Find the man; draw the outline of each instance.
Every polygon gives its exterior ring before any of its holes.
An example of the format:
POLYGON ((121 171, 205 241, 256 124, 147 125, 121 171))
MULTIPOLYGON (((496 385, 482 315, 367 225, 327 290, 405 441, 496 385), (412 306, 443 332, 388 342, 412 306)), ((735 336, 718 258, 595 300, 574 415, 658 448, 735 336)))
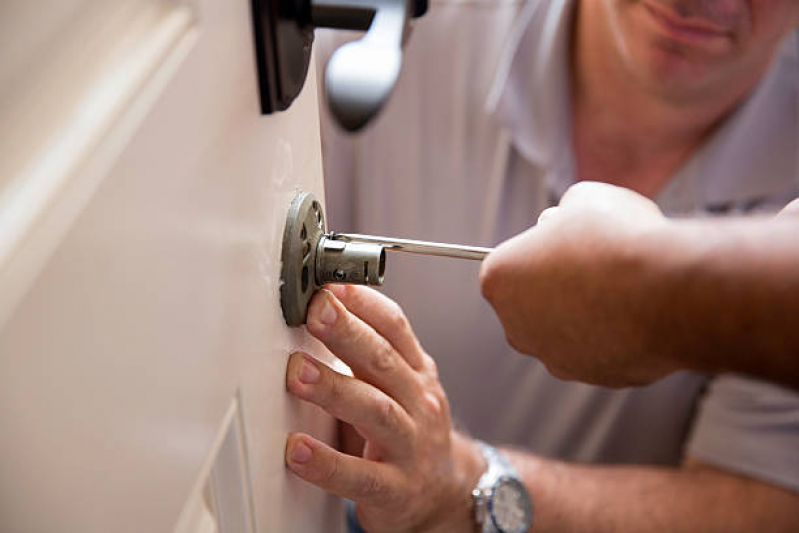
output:
POLYGON ((799 208, 799 199, 774 218, 734 219, 727 222, 695 220, 671 221, 662 216, 655 203, 630 191, 600 183, 582 182, 569 189, 558 207, 544 211, 537 226, 503 244, 485 261, 481 270, 482 291, 496 309, 511 344, 522 352, 537 356, 555 376, 608 386, 624 386, 648 383, 680 368, 714 373, 734 371, 760 376, 799 388, 799 330, 795 325, 799 312, 799 219, 789 214, 799 208), (573 284, 552 283, 565 278, 580 280, 573 284))
MULTIPOLYGON (((792 35, 778 46, 795 22, 795 3, 752 2, 753 16, 735 10, 750 5, 744 2, 675 2, 656 5, 683 12, 678 37, 643 2, 584 2, 532 2, 518 15, 514 3, 435 3, 409 43, 405 75, 381 119, 365 138, 352 141, 325 136, 327 163, 344 167, 352 183, 338 181, 328 167, 330 227, 446 241, 492 244, 525 230, 577 180, 596 179, 634 187, 635 172, 617 173, 618 168, 641 171, 640 191, 655 195, 668 214, 730 213, 774 209, 796 196, 796 44, 792 35), (707 90, 676 97, 677 120, 628 94, 601 88, 619 71, 596 60, 624 55, 620 51, 647 51, 654 47, 689 59, 654 61, 662 70, 631 66, 642 77, 625 80, 646 95, 651 80, 677 79, 707 90), (735 41, 747 47, 729 50, 715 37, 703 46, 684 42, 679 35, 703 33, 695 18, 734 27, 735 41), (491 113, 481 113, 504 32, 514 18, 519 18, 494 86, 491 113), (350 202, 355 205, 349 222, 340 217, 350 202), (340 157, 350 147, 359 157, 340 157), (753 64, 762 67, 756 76, 748 73, 753 64), (627 156, 624 166, 611 156, 627 156), (731 77, 747 84, 727 83, 731 77)), ((537 515, 533 528, 556 524, 566 531, 630 530, 775 530, 794 519, 796 480, 796 396, 777 387, 730 376, 717 379, 696 405, 708 382, 705 376, 681 372, 642 389, 619 391, 561 382, 536 361, 501 351, 505 336, 475 289, 478 265, 431 260, 391 258, 386 285, 407 312, 436 362, 455 417, 477 438, 520 446, 537 455, 512 455, 529 489, 537 515), (582 467, 545 458, 577 462, 649 465, 582 467)), ((399 499, 395 504, 423 522, 431 517, 418 506, 427 503, 463 516, 468 499, 462 490, 482 467, 469 440, 449 432, 448 417, 424 425, 433 440, 411 441, 414 450, 398 470, 429 472, 420 479, 458 479, 457 487, 389 483, 367 464, 351 488, 374 487, 399 499), (414 461, 421 457, 455 469, 455 473, 414 461), (419 502, 412 496, 422 489, 429 498, 419 502)), ((303 477, 356 499, 367 530, 379 531, 395 517, 392 509, 320 481, 330 463, 315 464, 315 442, 295 435, 288 444, 288 465, 303 477), (306 444, 311 451, 304 471, 291 457, 306 444)), ((398 399, 391 390, 354 370, 365 396, 398 399)), ((377 453, 388 434, 370 440, 365 457, 396 466, 390 453, 377 453)), ((408 422, 402 411, 383 400, 386 415, 408 422)), ((289 366, 289 388, 297 394, 297 360, 289 366)), ((379 305, 353 312, 371 324, 379 305)), ((341 476, 351 473, 345 460, 332 454, 341 476)), ((362 395, 349 393, 343 397, 357 404, 362 395)), ((396 519, 398 526, 420 525, 396 519)), ((429 366, 424 379, 432 382, 429 366)))

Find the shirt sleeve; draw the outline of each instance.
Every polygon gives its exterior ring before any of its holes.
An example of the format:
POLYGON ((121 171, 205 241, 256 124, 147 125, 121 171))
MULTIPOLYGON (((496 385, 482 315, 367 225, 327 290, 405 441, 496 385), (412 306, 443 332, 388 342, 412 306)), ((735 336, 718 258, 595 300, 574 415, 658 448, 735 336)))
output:
POLYGON ((773 484, 799 493, 799 393, 774 384, 737 375, 723 375, 714 379, 698 407, 698 412, 687 445, 686 454, 713 466, 773 484))

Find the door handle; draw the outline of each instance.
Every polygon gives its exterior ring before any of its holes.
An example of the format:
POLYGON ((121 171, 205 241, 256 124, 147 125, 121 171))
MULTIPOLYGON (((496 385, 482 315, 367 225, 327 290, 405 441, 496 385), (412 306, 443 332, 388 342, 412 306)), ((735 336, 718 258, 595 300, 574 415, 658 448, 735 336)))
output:
POLYGON ((428 0, 252 0, 255 41, 262 114, 287 109, 302 89, 310 60, 314 28, 319 27, 366 31, 364 36, 337 49, 328 61, 325 71, 326 101, 335 119, 346 130, 357 131, 377 115, 390 96, 399 75, 402 58, 402 46, 410 19, 425 14, 428 0))
MULTIPOLYGON (((420 5, 406 0, 311 0, 312 21, 316 27, 341 27, 358 12, 365 17, 354 22, 364 23, 367 16, 371 19, 365 35, 360 39, 343 45, 332 54, 325 69, 325 89, 327 102, 333 115, 344 128, 351 131, 358 130, 377 114, 388 99, 396 83, 400 70, 402 58, 402 45, 410 17, 420 11, 420 5)), ((421 11, 426 11, 426 3, 421 11)))

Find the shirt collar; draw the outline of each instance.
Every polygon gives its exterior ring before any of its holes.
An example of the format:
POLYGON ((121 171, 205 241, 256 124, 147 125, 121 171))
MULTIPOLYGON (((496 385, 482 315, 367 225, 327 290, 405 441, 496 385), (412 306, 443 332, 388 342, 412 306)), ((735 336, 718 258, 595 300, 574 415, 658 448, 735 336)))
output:
POLYGON ((508 129, 516 147, 526 159, 536 164, 551 165, 563 150, 570 147, 570 107, 568 58, 571 24, 574 0, 559 2, 528 0, 522 10, 511 34, 488 100, 488 110, 504 126, 508 129))
MULTIPOLYGON (((799 190, 799 32, 795 31, 786 38, 764 78, 753 93, 721 126, 705 145, 696 152, 670 182, 661 195, 681 211, 730 202, 744 202, 799 190)), ((574 179, 572 168, 569 58, 570 35, 575 1, 528 0, 510 36, 489 96, 487 108, 499 123, 507 129, 514 145, 522 156, 535 165, 547 167, 554 192, 561 193, 574 179)))

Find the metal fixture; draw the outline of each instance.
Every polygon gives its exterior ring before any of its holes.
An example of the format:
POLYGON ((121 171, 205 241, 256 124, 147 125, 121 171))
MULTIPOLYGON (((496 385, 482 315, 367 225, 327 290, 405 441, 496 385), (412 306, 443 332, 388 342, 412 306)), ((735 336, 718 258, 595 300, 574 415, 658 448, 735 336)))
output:
POLYGON ((316 282, 315 267, 318 243, 325 231, 325 219, 321 206, 310 193, 304 192, 297 195, 292 202, 287 216, 283 239, 282 252, 281 283, 280 287, 281 305, 286 323, 290 326, 297 326, 305 322, 308 304, 313 294, 321 286, 316 282))
POLYGON ((447 257, 474 260, 482 260, 494 249, 490 248, 432 242, 367 235, 332 233, 329 237, 348 243, 363 243, 378 244, 390 251, 398 251, 425 255, 447 257))
POLYGON ((302 90, 310 61, 314 28, 319 27, 366 31, 362 38, 344 45, 333 53, 326 67, 325 80, 327 102, 334 116, 342 127, 350 131, 357 131, 376 115, 385 103, 393 89, 400 71, 403 41, 407 34, 409 18, 422 16, 427 11, 427 0, 252 0, 255 44, 262 114, 266 114, 287 109, 302 90))
POLYGON ((321 206, 311 193, 301 192, 294 198, 289 209, 283 236, 281 282, 281 305, 286 323, 290 326, 298 326, 306 322, 308 304, 313 294, 324 285, 330 283, 341 283, 379 286, 383 283, 386 260, 386 250, 474 260, 482 260, 492 249, 486 248, 355 234, 326 233, 324 213, 321 206))
POLYGON ((385 252, 383 247, 377 244, 353 243, 332 239, 325 234, 325 217, 321 206, 311 193, 301 192, 294 198, 289 209, 283 236, 281 278, 281 305, 286 323, 290 326, 298 326, 305 323, 308 304, 313 294, 322 286, 328 283, 340 283, 370 285, 382 285, 385 268, 385 252))
POLYGON ((385 251, 382 246, 373 244, 355 243, 348 243, 325 235, 319 240, 316 265, 316 275, 320 284, 331 283, 343 283, 382 286, 385 269, 385 251))

